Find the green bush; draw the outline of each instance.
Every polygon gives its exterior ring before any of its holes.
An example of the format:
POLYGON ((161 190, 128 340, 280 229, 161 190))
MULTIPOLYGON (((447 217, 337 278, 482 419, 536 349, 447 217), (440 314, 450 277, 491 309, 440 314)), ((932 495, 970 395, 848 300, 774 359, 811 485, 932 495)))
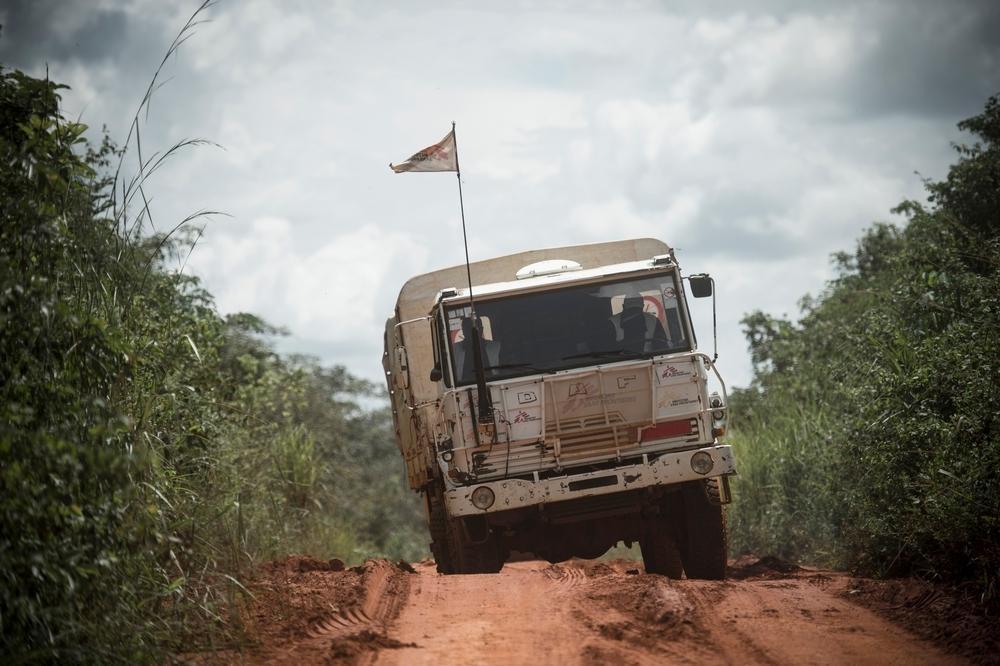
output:
POLYGON ((734 442, 738 445, 743 477, 733 514, 734 544, 741 549, 765 550, 847 566, 879 575, 913 574, 980 582, 985 596, 996 600, 1000 561, 1000 396, 1000 362, 1000 101, 993 96, 982 114, 958 125, 977 135, 982 142, 958 147, 959 159, 943 182, 928 184, 929 208, 907 200, 896 209, 909 217, 905 227, 877 224, 863 235, 854 254, 835 255, 840 274, 817 300, 804 299, 801 319, 795 323, 753 312, 743 320, 755 367, 754 385, 734 396, 734 442))

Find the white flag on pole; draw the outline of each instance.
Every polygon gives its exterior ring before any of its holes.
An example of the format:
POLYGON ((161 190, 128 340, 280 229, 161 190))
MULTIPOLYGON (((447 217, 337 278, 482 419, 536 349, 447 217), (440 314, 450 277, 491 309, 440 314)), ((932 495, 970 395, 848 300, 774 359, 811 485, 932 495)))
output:
POLYGON ((454 130, 453 128, 444 139, 437 143, 422 149, 411 156, 405 161, 398 164, 390 164, 391 169, 396 173, 411 172, 427 172, 458 171, 454 130))

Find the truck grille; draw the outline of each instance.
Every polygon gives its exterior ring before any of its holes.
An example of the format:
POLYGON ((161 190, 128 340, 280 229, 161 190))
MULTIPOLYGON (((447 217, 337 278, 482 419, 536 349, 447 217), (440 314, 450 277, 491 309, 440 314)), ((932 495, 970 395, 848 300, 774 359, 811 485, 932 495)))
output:
MULTIPOLYGON (((638 446, 637 428, 619 427, 621 428, 604 428, 585 431, 570 435, 566 434, 559 437, 559 457, 561 461, 577 460, 602 455, 606 456, 621 451, 632 449, 638 446)), ((554 441, 549 447, 552 451, 552 455, 556 456, 555 445, 554 441)))
POLYGON ((602 415, 596 415, 572 420, 564 419, 558 423, 553 420, 547 420, 546 425, 546 432, 553 434, 559 434, 589 429, 601 426, 624 423, 624 419, 620 413, 610 413, 607 419, 602 415))
POLYGON ((639 447, 636 427, 624 427, 595 429, 562 436, 557 441, 553 439, 543 442, 515 444, 509 449, 504 442, 491 447, 482 447, 473 453, 473 471, 482 478, 505 475, 515 476, 556 467, 564 467, 592 461, 605 460, 618 454, 623 456, 636 453, 639 447), (618 440, 615 446, 616 430, 618 440))

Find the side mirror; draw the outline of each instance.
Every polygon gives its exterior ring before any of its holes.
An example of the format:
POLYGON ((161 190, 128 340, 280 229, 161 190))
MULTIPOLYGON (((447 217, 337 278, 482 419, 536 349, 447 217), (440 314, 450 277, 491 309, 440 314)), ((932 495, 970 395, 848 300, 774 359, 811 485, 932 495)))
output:
POLYGON ((710 297, 713 293, 713 282, 711 277, 707 274, 699 274, 689 276, 689 281, 692 295, 696 298, 710 297))
POLYGON ((429 377, 430 381, 435 382, 441 381, 443 376, 441 368, 438 366, 436 366, 431 369, 429 377))

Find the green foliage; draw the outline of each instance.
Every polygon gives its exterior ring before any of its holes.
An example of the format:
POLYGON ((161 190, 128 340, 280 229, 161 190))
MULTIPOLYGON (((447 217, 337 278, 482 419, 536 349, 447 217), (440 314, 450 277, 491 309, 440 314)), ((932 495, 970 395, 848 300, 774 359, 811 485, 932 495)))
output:
POLYGON ((988 101, 984 113, 958 125, 978 136, 983 142, 957 148, 960 157, 943 182, 928 184, 930 208, 907 200, 896 209, 908 217, 907 226, 875 225, 861 238, 854 254, 835 255, 840 274, 817 301, 805 299, 799 322, 776 320, 756 311, 743 320, 755 367, 754 386, 734 396, 734 439, 740 450, 742 481, 734 514, 734 541, 740 549, 765 550, 852 566, 867 572, 886 575, 915 573, 980 583, 987 598, 997 599, 1000 568, 1000 399, 996 390, 1000 383, 1000 166, 1000 103, 996 96, 988 101))
MULTIPOLYGON (((308 358, 278 356, 266 340, 280 331, 251 315, 220 316, 196 279, 165 269, 191 247, 171 235, 141 236, 141 218, 129 220, 128 201, 114 200, 114 179, 105 176, 118 153, 108 140, 96 150, 81 139, 85 128, 60 116, 58 85, 0 68, 0 283, 0 656, 5 661, 161 661, 164 650, 239 639, 238 615, 231 610, 243 588, 238 579, 257 560, 296 551, 356 560, 373 555, 419 557, 425 540, 418 504, 406 488, 385 409, 362 409, 357 403, 385 402, 371 385, 308 358)), ((144 178, 124 188, 133 195, 144 178)))
POLYGON ((836 473, 831 445, 835 425, 824 412, 815 405, 791 403, 777 410, 750 392, 734 396, 733 405, 741 413, 730 439, 737 451, 739 466, 738 482, 731 485, 738 499, 728 514, 732 547, 739 551, 773 554, 788 559, 807 558, 812 561, 836 562, 841 559, 843 550, 836 527, 841 519, 842 499, 830 479, 836 473))

